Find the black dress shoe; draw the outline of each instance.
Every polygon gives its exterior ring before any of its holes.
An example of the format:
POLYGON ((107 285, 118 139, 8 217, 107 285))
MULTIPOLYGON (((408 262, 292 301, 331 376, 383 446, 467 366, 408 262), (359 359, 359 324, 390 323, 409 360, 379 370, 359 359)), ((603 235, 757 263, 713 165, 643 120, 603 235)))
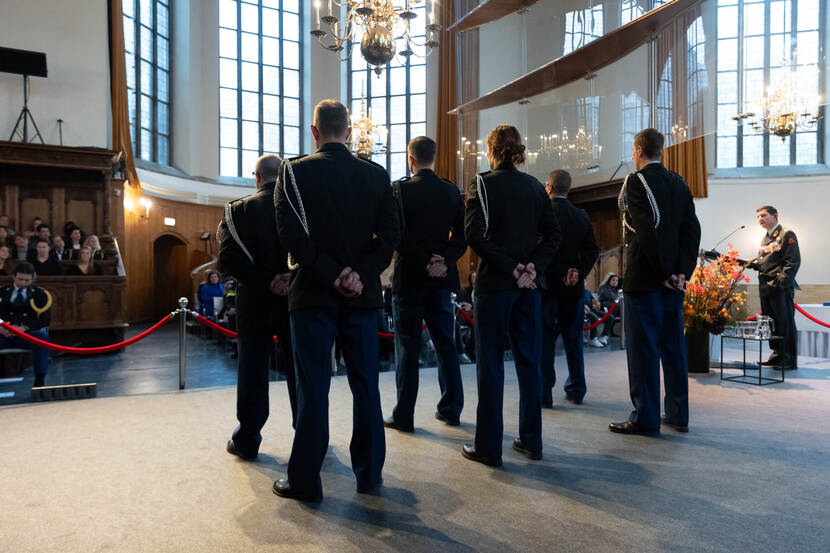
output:
POLYGON ((436 419, 443 422, 449 426, 459 426, 460 424, 459 419, 451 419, 441 414, 440 412, 436 411, 435 416, 436 419))
POLYGON ((35 376, 34 386, 32 387, 43 387, 45 384, 45 374, 43 373, 37 373, 35 376))
POLYGON ((689 429, 688 425, 682 425, 675 423, 664 417, 661 418, 662 423, 674 429, 675 431, 683 433, 688 433, 689 429))
POLYGON ((391 416, 383 419, 383 423, 385 427, 390 428, 396 429, 400 431, 410 433, 414 432, 414 425, 403 425, 398 422, 391 416))
POLYGON ((609 424, 609 430, 612 432, 624 434, 653 435, 659 433, 659 429, 649 430, 640 428, 629 420, 622 422, 613 422, 609 424))
POLYGON ((233 439, 230 439, 227 443, 226 450, 231 454, 239 457, 244 460, 249 461, 256 459, 257 453, 252 454, 254 455, 245 454, 237 447, 233 439))
POLYGON ((761 362, 760 361, 760 365, 765 366, 773 366, 782 365, 784 360, 783 356, 778 355, 774 353, 766 360, 761 362))
POLYGON ((318 503, 322 501, 322 495, 300 493, 292 487, 288 479, 280 479, 275 481, 272 489, 275 494, 281 497, 307 502, 318 503))
POLYGON ((532 460, 542 460, 542 452, 538 451, 532 450, 526 447, 520 439, 514 439, 512 448, 523 455, 532 460))
POLYGON ((583 402, 582 398, 578 399, 572 396, 566 395, 566 400, 571 403, 577 405, 581 405, 583 402))
POLYGON ((497 467, 502 466, 502 457, 492 457, 479 454, 476 450, 474 445, 464 445, 462 448, 462 454, 465 458, 490 466, 497 467))
POLYGON ((357 492, 361 494, 370 494, 379 490, 383 482, 382 478, 376 482, 372 484, 365 484, 357 483, 357 492))

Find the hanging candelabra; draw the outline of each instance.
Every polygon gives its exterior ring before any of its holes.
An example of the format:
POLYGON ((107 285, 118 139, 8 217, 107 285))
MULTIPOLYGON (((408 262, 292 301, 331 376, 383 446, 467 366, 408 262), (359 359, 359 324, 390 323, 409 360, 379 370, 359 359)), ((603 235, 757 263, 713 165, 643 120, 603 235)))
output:
POLYGON ((385 153, 387 131, 386 127, 382 125, 377 125, 372 122, 370 113, 367 109, 365 97, 361 101, 361 109, 359 119, 351 121, 352 132, 350 140, 350 144, 352 152, 359 157, 370 159, 373 153, 385 153))
MULTIPOLYGON (((396 41, 402 39, 404 48, 399 54, 407 59, 411 56, 425 57, 440 45, 436 34, 441 30, 441 26, 435 22, 435 0, 432 1, 427 34, 423 43, 416 42, 411 33, 410 24, 418 15, 409 8, 416 7, 427 0, 403 0, 403 5, 396 5, 390 0, 343 0, 328 0, 328 15, 320 16, 320 0, 315 0, 316 28, 310 32, 325 49, 338 53, 344 50, 347 42, 360 36, 360 50, 363 57, 378 75, 396 54, 396 41), (346 14, 341 30, 340 18, 332 12, 334 8, 345 8, 346 14), (403 32, 398 36, 394 35, 396 27, 400 22, 403 26, 403 32), (417 54, 414 47, 425 49, 425 54, 421 56, 417 54), (329 35, 332 41, 327 44, 322 40, 329 35), (321 22, 328 26, 328 31, 322 29, 321 22)), ((353 52, 348 51, 341 61, 348 59, 353 52)))
POLYGON ((784 79, 774 87, 768 86, 764 94, 751 111, 734 115, 732 119, 738 121, 747 120, 748 125, 757 133, 770 133, 784 140, 799 129, 806 130, 814 129, 820 119, 819 108, 821 97, 807 98, 802 95, 797 85, 798 77, 796 73, 791 71, 788 79, 784 79))

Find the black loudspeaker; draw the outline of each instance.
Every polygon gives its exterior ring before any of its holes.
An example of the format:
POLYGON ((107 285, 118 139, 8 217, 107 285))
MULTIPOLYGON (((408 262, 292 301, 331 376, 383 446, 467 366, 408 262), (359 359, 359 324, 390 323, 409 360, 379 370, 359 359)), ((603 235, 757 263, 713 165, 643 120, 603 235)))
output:
POLYGON ((46 54, 41 52, 28 51, 9 48, 4 47, 0 47, 0 72, 42 77, 47 77, 46 54))

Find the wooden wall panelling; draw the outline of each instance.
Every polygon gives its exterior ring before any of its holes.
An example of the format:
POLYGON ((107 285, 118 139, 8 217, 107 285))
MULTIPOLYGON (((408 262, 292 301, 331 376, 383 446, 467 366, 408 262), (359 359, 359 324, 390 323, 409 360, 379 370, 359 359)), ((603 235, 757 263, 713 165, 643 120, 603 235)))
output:
MULTIPOLYGON (((129 321, 150 321, 156 315, 154 281, 156 271, 153 254, 155 241, 162 236, 168 235, 178 238, 186 245, 186 264, 172 272, 170 288, 181 292, 193 302, 189 292, 191 285, 190 270, 216 255, 215 232, 223 214, 222 206, 206 206, 153 197, 148 197, 153 202, 148 219, 143 219, 136 214, 122 211, 125 223, 125 238, 120 244, 127 271, 126 311, 129 321), (173 227, 164 225, 164 217, 173 217, 177 223, 173 227), (208 231, 212 234, 207 243, 200 240, 201 233, 208 231)), ((135 202, 138 194, 134 189, 124 190, 135 202)), ((170 305, 168 312, 177 306, 170 305)))

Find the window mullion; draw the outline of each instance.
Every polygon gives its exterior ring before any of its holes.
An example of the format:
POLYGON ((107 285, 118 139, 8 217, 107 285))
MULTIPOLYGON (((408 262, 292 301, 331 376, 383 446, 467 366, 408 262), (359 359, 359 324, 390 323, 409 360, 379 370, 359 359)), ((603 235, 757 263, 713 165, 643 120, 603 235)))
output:
POLYGON ((243 115, 242 112, 242 100, 243 92, 241 80, 242 70, 242 10, 241 2, 237 0, 236 4, 237 12, 237 31, 236 35, 237 41, 237 57, 236 61, 237 69, 237 161, 237 175, 243 177, 242 166, 243 147, 242 138, 243 115))
MULTIPOLYGON (((771 42, 770 33, 771 29, 770 20, 770 2, 764 2, 764 82, 769 84, 771 72, 770 68, 771 50, 771 42)), ((770 162, 770 132, 764 132, 762 142, 763 146, 762 157, 762 166, 769 166, 770 162)))
MULTIPOLYGON (((744 18, 743 14, 744 2, 740 0, 738 4, 738 51, 737 60, 738 64, 737 71, 737 80, 739 109, 739 113, 744 113, 745 100, 744 95, 744 65, 743 61, 744 47, 744 37, 743 26, 744 18)), ((736 167, 743 167, 744 126, 743 122, 736 126, 737 137, 736 160, 736 167)))
POLYGON ((257 65, 258 73, 258 122, 257 126, 258 130, 258 153, 261 157, 264 153, 264 92, 263 69, 263 28, 262 21, 263 17, 262 2, 260 0, 257 7, 258 11, 258 35, 257 39, 258 45, 258 61, 257 65))

